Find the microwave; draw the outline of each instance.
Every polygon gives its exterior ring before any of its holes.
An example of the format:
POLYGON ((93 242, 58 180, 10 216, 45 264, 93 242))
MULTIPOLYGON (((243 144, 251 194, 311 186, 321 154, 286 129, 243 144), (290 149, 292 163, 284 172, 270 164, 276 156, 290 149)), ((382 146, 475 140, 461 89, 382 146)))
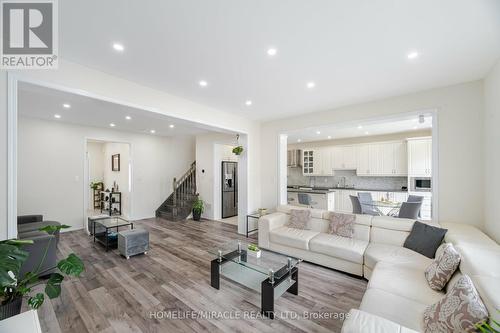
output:
POLYGON ((417 177, 415 178, 411 178, 411 191, 417 191, 430 192, 432 189, 431 182, 431 178, 427 177, 417 177))

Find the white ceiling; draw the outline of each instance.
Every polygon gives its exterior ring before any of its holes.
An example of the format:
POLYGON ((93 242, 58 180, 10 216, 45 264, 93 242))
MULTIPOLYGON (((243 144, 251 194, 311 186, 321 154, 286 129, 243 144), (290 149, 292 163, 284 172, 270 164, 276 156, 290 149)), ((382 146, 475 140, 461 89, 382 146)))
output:
POLYGON ((22 82, 19 82, 18 115, 53 121, 133 132, 153 135, 150 131, 155 130, 154 136, 184 136, 208 133, 211 129, 207 127, 159 114, 108 102, 22 82), (69 109, 62 107, 66 103, 71 105, 69 109), (56 119, 55 115, 59 115, 60 119, 56 119), (132 117, 127 121, 126 116, 132 117), (116 126, 110 127, 111 122, 116 126), (174 124, 174 128, 169 127, 174 124))
POLYGON ((428 130, 432 128, 432 116, 428 114, 423 114, 425 122, 421 123, 418 115, 412 116, 403 116, 392 119, 374 121, 335 125, 328 125, 312 128, 301 129, 287 133, 288 137, 288 143, 293 144, 301 142, 311 142, 328 140, 333 139, 340 139, 390 134, 417 131, 428 130))
POLYGON ((154 1, 86 0, 85 1, 59 1, 60 33, 60 51, 63 58, 94 68, 210 106, 259 120, 278 118, 463 82, 483 78, 500 55, 500 0, 421 0, 415 1, 367 0, 258 0, 246 1, 224 0, 158 0, 154 1), (126 50, 119 54, 112 47, 113 42, 121 42, 126 50), (415 50, 422 54, 417 60, 407 60, 407 54, 415 50), (272 59, 265 53, 270 46, 279 51, 272 59), (203 88, 198 85, 198 80, 207 80, 208 86, 203 88), (308 81, 317 83, 314 89, 305 88, 308 81), (253 100, 253 106, 245 107, 245 100, 253 100))

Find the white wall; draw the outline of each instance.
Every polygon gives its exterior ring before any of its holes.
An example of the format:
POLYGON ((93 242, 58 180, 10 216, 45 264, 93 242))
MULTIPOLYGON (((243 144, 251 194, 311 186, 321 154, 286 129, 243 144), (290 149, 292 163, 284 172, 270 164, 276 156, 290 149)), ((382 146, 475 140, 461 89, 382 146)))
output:
MULTIPOLYGON (((58 70, 44 71, 11 71, 17 79, 68 91, 77 91, 81 94, 146 110, 206 125, 214 128, 247 134, 241 140, 246 149, 246 154, 239 160, 244 167, 242 171, 247 175, 249 179, 240 179, 240 189, 239 193, 243 195, 239 200, 241 211, 248 212, 256 210, 260 205, 260 124, 235 114, 222 111, 209 107, 157 90, 70 62, 60 59, 58 70)), ((240 219, 238 229, 240 233, 244 232, 244 219, 240 219)), ((0 221, 0 230, 5 228, 6 219, 0 221)), ((1 170, 0 180, 6 176, 6 170, 1 170)), ((1 97, 6 93, 4 88, 1 97)))
POLYGON ((153 217, 156 209, 171 192, 171 181, 174 176, 178 176, 181 168, 187 169, 194 158, 194 139, 172 139, 158 136, 137 134, 115 130, 66 124, 60 122, 39 120, 31 118, 19 117, 18 151, 18 214, 44 214, 46 219, 56 220, 69 225, 74 229, 82 227, 84 218, 84 196, 88 193, 84 184, 85 144, 86 138, 115 142, 130 142, 132 165, 131 219, 153 217), (172 156, 177 156, 175 163, 171 164, 172 156), (191 150, 184 151, 186 147, 191 150))
POLYGON ((6 239, 8 237, 7 228, 8 215, 7 214, 7 165, 8 158, 7 157, 7 82, 7 75, 6 71, 2 70, 0 72, 0 240, 6 239))
MULTIPOLYGON (((89 183, 94 182, 104 182, 104 151, 103 153, 104 146, 104 142, 87 142, 87 153, 89 168, 89 183)), ((93 190, 89 187, 89 201, 88 208, 92 210, 94 205, 93 200, 93 190)))
POLYGON ((422 110, 438 109, 439 170, 437 170, 439 178, 439 219, 443 222, 458 222, 482 226, 484 221, 483 196, 483 178, 481 174, 483 167, 483 81, 477 81, 453 86, 390 98, 373 102, 338 108, 333 110, 313 113, 263 124, 261 130, 261 153, 262 169, 261 186, 263 206, 271 207, 276 206, 278 189, 277 181, 278 133, 328 124, 349 122, 354 124, 358 121, 422 110))
POLYGON ((500 60, 485 79, 484 89, 485 105, 484 130, 484 141, 485 163, 484 174, 485 190, 484 194, 485 206, 485 227, 487 232, 498 242, 500 242, 500 216, 498 208, 500 201, 500 60))
POLYGON ((119 188, 118 192, 121 192, 121 203, 122 215, 126 218, 130 218, 130 202, 129 179, 130 146, 128 143, 105 142, 103 149, 103 155, 104 187, 106 189, 112 189, 115 181, 119 188), (113 155, 118 154, 120 155, 120 171, 112 171, 111 160, 113 155))

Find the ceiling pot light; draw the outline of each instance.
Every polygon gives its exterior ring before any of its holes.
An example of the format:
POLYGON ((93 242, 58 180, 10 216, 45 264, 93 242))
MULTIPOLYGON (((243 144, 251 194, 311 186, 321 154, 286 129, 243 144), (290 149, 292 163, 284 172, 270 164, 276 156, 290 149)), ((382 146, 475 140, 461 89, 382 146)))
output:
POLYGON ((356 128, 361 129, 363 129, 363 127, 364 126, 360 125, 356 128))
POLYGON ((308 82, 306 86, 307 86, 307 88, 311 89, 315 87, 316 86, 315 82, 311 82, 313 81, 309 82, 308 82))
POLYGON ((62 106, 67 109, 71 108, 71 105, 67 103, 64 103, 62 106))
POLYGON ((151 134, 155 134, 157 132, 153 129, 151 130, 150 131, 151 134))
POLYGON ((330 139, 333 137, 329 136, 326 138, 330 139))
POLYGON ((117 126, 113 123, 110 123, 109 125, 110 127, 114 127, 117 126))
POLYGON ((175 127, 175 125, 174 124, 170 124, 169 127, 170 129, 171 127, 171 129, 175 127))
POLYGON ((57 119, 60 119, 61 117, 61 115, 57 114, 56 114, 53 116, 57 119))
POLYGON ((206 87, 208 84, 208 82, 204 80, 200 80, 199 83, 200 86, 202 87, 206 87))
POLYGON ((133 119, 129 116, 126 116, 125 118, 126 120, 130 120, 133 119))
POLYGON ((252 101, 251 100, 247 100, 245 103, 246 106, 251 106, 252 105, 252 101))
POLYGON ((272 57, 273 55, 274 57, 277 53, 277 49, 275 48, 270 48, 267 50, 267 54, 272 57))
POLYGON ((316 131, 316 134, 319 135, 322 133, 320 131, 316 131))
POLYGON ((296 141, 300 143, 302 140, 303 139, 299 139, 296 141))
POLYGON ((113 42, 113 49, 119 52, 123 52, 124 50, 124 46, 120 43, 115 42, 114 44, 113 42))
POLYGON ((363 134, 368 135, 369 135, 369 131, 368 133, 367 131, 363 134))
POLYGON ((414 51, 411 52, 407 54, 407 58, 411 60, 416 59, 418 58, 420 54, 418 53, 420 52, 414 51))

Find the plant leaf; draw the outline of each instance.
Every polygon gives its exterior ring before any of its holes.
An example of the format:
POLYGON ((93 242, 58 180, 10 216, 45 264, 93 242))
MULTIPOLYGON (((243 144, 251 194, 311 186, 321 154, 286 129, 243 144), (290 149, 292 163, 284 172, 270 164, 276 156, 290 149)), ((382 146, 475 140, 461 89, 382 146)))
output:
POLYGON ((71 253, 67 258, 60 261, 57 265, 57 266, 62 273, 69 275, 76 276, 78 277, 84 269, 84 265, 82 260, 77 256, 73 253, 71 253))
POLYGON ((4 244, 13 245, 19 247, 23 245, 32 244, 35 242, 33 240, 25 239, 9 239, 7 240, 0 241, 0 244, 4 244))
POLYGON ((66 225, 48 225, 38 229, 40 231, 41 231, 45 232, 49 234, 53 234, 57 231, 64 229, 70 228, 70 226, 66 225))
POLYGON ((45 292, 48 296, 51 299, 55 298, 59 296, 61 292, 61 282, 63 281, 64 277, 64 276, 58 273, 52 273, 47 283, 45 288, 45 292))
POLYGON ((43 304, 44 300, 44 294, 42 293, 38 293, 34 296, 29 298, 28 301, 28 303, 32 309, 37 309, 43 304))
POLYGON ((3 243, 5 244, 0 244, 0 285, 1 289, 11 285, 16 282, 16 279, 11 276, 12 273, 16 278, 23 263, 28 259, 29 253, 23 250, 17 246, 3 243))

